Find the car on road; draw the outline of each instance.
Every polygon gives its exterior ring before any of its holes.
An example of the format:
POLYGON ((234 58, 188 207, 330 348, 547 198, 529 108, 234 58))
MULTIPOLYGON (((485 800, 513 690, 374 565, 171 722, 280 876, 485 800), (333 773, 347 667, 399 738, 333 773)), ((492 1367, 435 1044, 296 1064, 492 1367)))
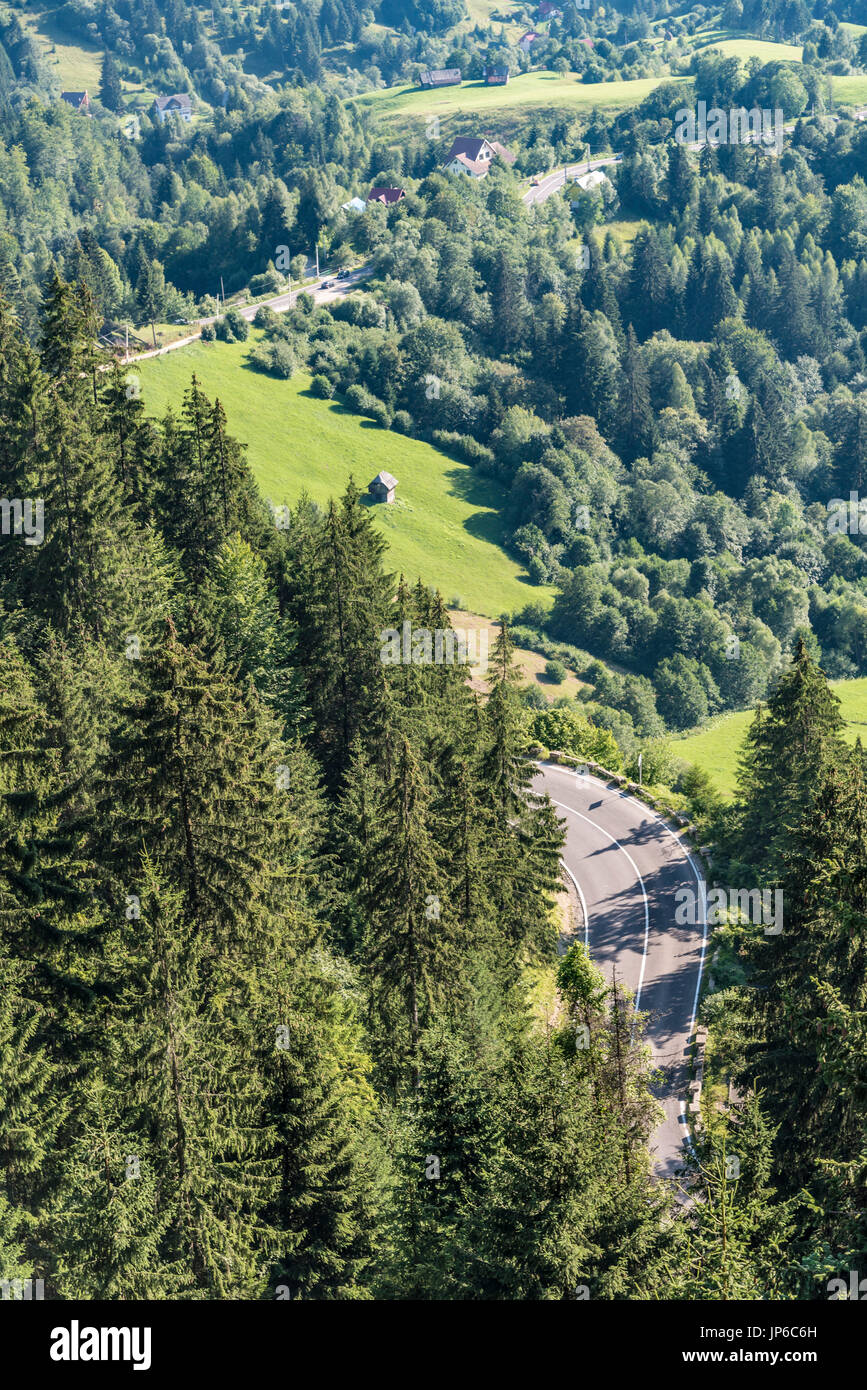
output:
POLYGON ((349 270, 342 268, 338 270, 336 278, 339 280, 344 280, 349 278, 351 273, 349 270))
POLYGON ((336 285, 334 280, 323 280, 320 285, 320 289, 327 289, 332 288, 336 285))
POLYGON ((537 176, 531 179, 530 184, 531 187, 537 187, 541 184, 541 179, 537 176))

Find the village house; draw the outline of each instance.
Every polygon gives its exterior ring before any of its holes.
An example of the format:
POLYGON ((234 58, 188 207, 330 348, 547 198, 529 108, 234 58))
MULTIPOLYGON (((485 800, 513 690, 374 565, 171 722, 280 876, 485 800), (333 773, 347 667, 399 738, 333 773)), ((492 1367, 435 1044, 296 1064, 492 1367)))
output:
POLYGON ((368 195, 367 203, 376 202, 386 206, 392 206, 405 198, 405 190, 402 188, 388 187, 373 187, 368 195))
POLYGON ((518 47, 522 49, 525 53, 529 51, 533 43, 540 37, 539 34, 532 31, 528 31, 518 40, 518 47))
POLYGON ((366 204, 364 200, 356 196, 341 205, 341 211, 360 213, 365 210, 366 204))
POLYGON ((431 69, 422 71, 420 75, 420 83, 422 87, 427 89, 451 86, 462 85, 462 69, 431 69))
POLYGON ((499 67, 485 66, 484 71, 484 80, 486 85, 508 85, 510 78, 510 72, 508 67, 499 67))
POLYGON ((610 179, 600 170, 596 170, 573 177, 565 190, 565 195, 570 204, 570 208, 573 213, 581 204, 581 195, 590 192, 601 192, 605 185, 610 183, 610 179))
POLYGON ((541 0, 539 7, 540 17, 544 19, 559 18, 562 14, 562 10, 550 0, 541 0))
POLYGON ((84 91, 65 91, 61 92, 61 99, 72 107, 80 114, 90 115, 90 100, 88 92, 84 91))
POLYGON ((390 503, 394 501, 396 488, 399 481, 386 471, 382 471, 369 483, 368 494, 377 502, 390 503))
POLYGON ((567 192, 574 193, 592 191, 610 182, 606 174, 600 170, 595 170, 579 175, 573 178, 567 192))
POLYGON ((467 176, 477 179, 484 178, 489 172, 495 158, 499 157, 508 165, 515 163, 515 156, 506 148, 498 142, 481 137, 458 137, 454 142, 442 166, 446 172, 467 176))
POLYGON ((155 98, 152 109, 160 124, 164 124, 167 119, 178 118, 188 123, 192 121, 192 104, 190 95, 183 93, 155 98))

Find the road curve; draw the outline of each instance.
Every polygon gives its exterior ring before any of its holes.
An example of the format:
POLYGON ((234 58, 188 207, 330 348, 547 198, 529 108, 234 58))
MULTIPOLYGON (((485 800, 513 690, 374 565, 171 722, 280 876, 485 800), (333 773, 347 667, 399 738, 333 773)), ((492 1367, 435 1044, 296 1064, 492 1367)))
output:
POLYGON ((661 817, 633 797, 593 777, 557 765, 543 764, 535 780, 536 791, 547 792, 565 824, 564 864, 579 885, 587 908, 589 954, 610 982, 612 967, 635 996, 637 1006, 648 1015, 646 1035, 654 1062, 664 1077, 656 1093, 666 1115, 649 1142, 656 1175, 673 1180, 682 1159, 687 1130, 684 1113, 688 1074, 688 1041, 693 1028, 706 941, 705 926, 679 926, 675 921, 676 891, 690 888, 700 905, 699 920, 705 919, 703 885, 698 864, 678 836, 661 817))

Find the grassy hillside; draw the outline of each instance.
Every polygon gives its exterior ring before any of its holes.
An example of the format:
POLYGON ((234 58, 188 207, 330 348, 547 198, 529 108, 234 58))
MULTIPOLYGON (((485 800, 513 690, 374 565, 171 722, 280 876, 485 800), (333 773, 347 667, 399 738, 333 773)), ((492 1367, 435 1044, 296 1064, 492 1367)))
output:
POLYGON ((699 30, 693 38, 692 45, 697 50, 713 47, 727 56, 737 56, 744 61, 753 56, 757 57, 764 63, 775 61, 801 62, 803 46, 762 40, 750 37, 736 36, 733 31, 723 30, 699 30))
POLYGON ((222 399, 232 433, 248 445, 248 457, 263 494, 275 504, 295 501, 305 489, 320 504, 342 491, 351 473, 362 491, 381 468, 391 472, 399 481, 396 504, 374 507, 376 519, 389 543, 391 568, 438 586, 447 600, 459 598, 463 606, 491 617, 518 609, 531 599, 549 601, 551 589, 531 585, 524 571, 503 549, 504 528, 496 509, 499 494, 493 484, 431 446, 385 430, 351 413, 337 401, 319 401, 309 394, 309 376, 300 374, 287 383, 267 377, 244 366, 257 335, 255 331, 247 344, 196 344, 136 364, 148 412, 160 416, 169 405, 178 405, 194 371, 207 395, 222 399))
MULTIPOLYGON (((721 791, 728 795, 734 791, 739 750, 754 714, 751 710, 725 715, 699 731, 673 743, 674 752, 707 771, 721 791)), ((867 744, 867 678, 833 682, 832 686, 841 702, 841 712, 847 724, 846 737, 852 744, 858 736, 867 744)))
POLYGON ((540 71, 520 75, 512 78, 507 88, 487 87, 480 81, 466 82, 459 86, 431 92, 410 86, 395 87, 366 94, 353 99, 368 106, 377 116, 397 125, 412 120, 422 121, 435 115, 445 119, 452 115, 481 113, 488 117, 511 112, 518 108, 567 108, 590 110, 594 108, 617 109, 639 104, 663 79, 651 78, 628 81, 584 83, 574 74, 560 76, 554 72, 540 71))
POLYGON ((867 104, 867 75, 859 74, 839 76, 835 75, 831 77, 832 91, 835 104, 847 104, 859 106, 867 104))
POLYGON ((101 75, 101 51, 93 45, 76 42, 69 32, 56 25, 54 8, 39 9, 34 13, 31 6, 31 13, 15 11, 22 24, 29 30, 42 49, 47 63, 54 72, 63 90, 89 90, 92 96, 97 94, 101 75))

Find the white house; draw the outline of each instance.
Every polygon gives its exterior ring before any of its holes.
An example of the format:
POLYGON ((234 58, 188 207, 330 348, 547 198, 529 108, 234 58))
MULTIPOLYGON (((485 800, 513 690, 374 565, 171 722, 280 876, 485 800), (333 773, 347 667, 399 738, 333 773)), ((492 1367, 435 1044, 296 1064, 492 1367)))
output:
POLYGON ((160 124, 164 124, 167 119, 178 118, 189 124, 192 119, 192 107, 191 98, 187 93, 158 97, 155 100, 152 108, 160 124))
POLYGON ((586 192, 600 187, 605 184, 610 182, 606 174, 599 170, 594 170, 573 178, 571 187, 579 189, 586 192))
POLYGON ((483 137, 458 137, 454 142, 443 165, 444 170, 452 174, 478 179, 484 178, 489 173, 494 160, 499 157, 507 164, 514 164, 515 156, 497 141, 490 141, 483 137))
POLYGON ((366 206, 365 201, 358 197, 354 197, 347 202, 341 205, 342 210, 349 212, 350 211, 360 213, 364 211, 366 206))

